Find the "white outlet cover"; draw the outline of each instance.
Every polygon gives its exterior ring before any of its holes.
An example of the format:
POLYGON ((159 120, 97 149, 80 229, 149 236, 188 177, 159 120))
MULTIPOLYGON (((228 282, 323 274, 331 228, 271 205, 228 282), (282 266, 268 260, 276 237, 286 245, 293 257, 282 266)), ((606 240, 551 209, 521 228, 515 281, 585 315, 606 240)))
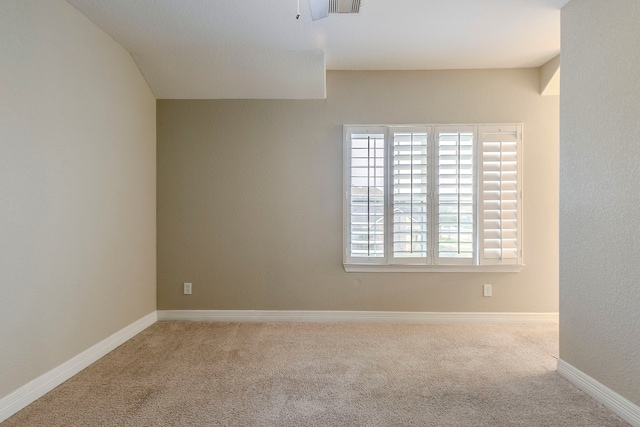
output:
POLYGON ((492 285, 490 284, 484 284, 483 287, 483 294, 485 297, 489 297, 492 296, 492 285))

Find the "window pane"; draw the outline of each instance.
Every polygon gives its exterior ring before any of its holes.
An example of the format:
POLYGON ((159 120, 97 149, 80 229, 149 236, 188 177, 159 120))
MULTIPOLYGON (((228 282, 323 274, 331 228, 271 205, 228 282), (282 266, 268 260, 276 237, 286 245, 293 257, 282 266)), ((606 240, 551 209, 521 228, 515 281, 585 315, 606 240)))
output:
POLYGON ((427 132, 397 131, 393 133, 393 256, 397 258, 427 258, 427 186, 428 182, 427 171, 427 132))
POLYGON ((473 140, 474 136, 472 132, 439 132, 438 137, 438 181, 437 188, 439 205, 438 210, 438 257, 443 258, 473 258, 475 244, 473 231, 475 226, 474 191, 474 153, 473 140))
POLYGON ((373 133, 369 134, 351 134, 351 166, 350 175, 351 179, 350 196, 350 253, 351 257, 384 257, 384 184, 384 135, 380 133, 373 133))

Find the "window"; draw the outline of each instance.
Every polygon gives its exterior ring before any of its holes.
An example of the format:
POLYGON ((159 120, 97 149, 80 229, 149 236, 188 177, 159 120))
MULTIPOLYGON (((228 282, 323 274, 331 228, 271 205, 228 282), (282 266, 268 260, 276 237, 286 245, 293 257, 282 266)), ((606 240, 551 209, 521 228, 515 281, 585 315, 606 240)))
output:
POLYGON ((520 169, 521 165, 522 126, 518 124, 503 125, 348 126, 344 127, 345 163, 345 198, 344 263, 346 271, 519 271, 522 264, 521 233, 522 198, 520 169))

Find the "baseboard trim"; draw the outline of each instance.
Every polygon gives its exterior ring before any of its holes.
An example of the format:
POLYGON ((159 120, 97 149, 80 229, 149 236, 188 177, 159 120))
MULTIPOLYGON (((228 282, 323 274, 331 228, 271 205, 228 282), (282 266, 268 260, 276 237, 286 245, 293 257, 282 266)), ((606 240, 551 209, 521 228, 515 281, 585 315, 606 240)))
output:
POLYGON ((640 407, 607 387, 588 375, 563 360, 558 359, 557 366, 557 372, 586 393, 604 405, 623 419, 635 427, 640 427, 640 407))
POLYGON ((88 366, 153 324, 157 321, 157 312, 155 311, 129 325, 43 375, 38 377, 6 396, 0 400, 0 423, 81 371, 88 366))
POLYGON ((372 323, 415 323, 438 324, 505 324, 528 323, 558 323, 558 313, 495 313, 473 312, 398 312, 376 311, 288 311, 266 310, 158 310, 158 320, 214 321, 233 322, 313 322, 322 323, 349 322, 372 323))

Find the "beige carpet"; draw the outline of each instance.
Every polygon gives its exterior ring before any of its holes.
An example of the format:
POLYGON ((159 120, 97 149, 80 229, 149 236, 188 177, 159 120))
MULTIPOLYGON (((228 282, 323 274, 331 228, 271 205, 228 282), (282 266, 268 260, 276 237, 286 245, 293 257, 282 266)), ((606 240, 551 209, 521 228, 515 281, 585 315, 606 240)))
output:
POLYGON ((3 423, 1 427, 22 426, 562 426, 623 426, 627 424, 601 405, 581 392, 556 373, 553 355, 557 355, 557 325, 522 326, 347 324, 284 324, 159 322, 3 423))

